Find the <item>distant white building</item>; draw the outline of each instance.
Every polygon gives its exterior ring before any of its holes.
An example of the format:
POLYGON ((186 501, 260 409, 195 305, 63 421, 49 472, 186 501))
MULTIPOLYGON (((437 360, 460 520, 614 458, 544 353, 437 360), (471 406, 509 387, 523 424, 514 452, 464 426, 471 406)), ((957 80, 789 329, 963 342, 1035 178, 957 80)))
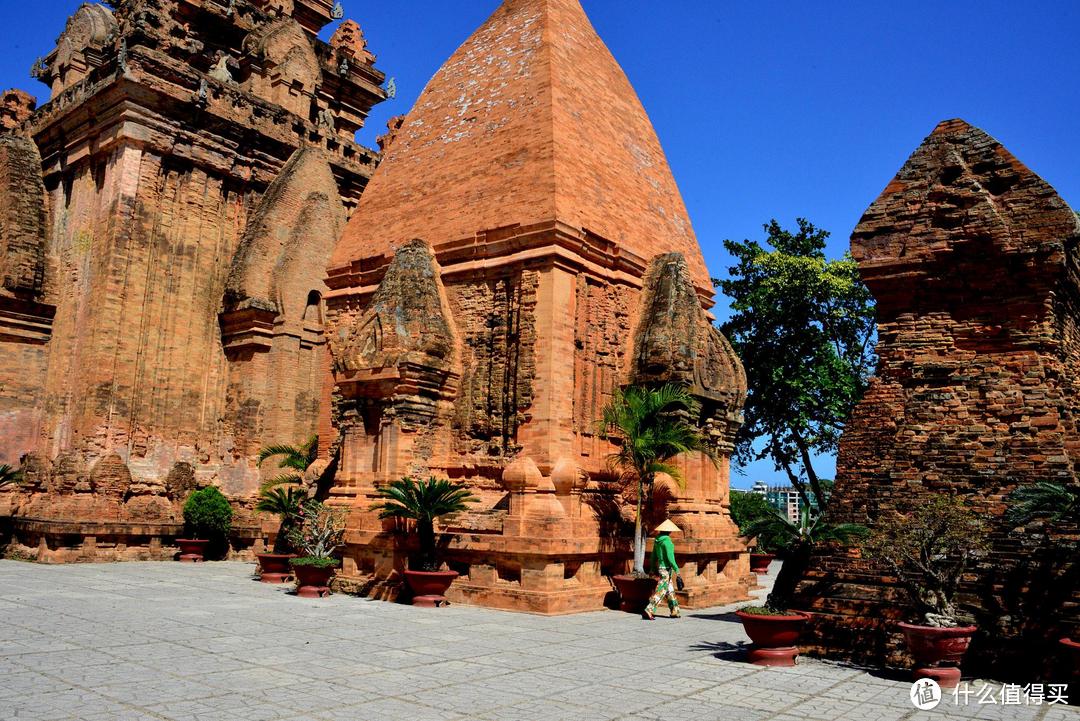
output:
POLYGON ((754 482, 750 492, 764 496, 769 504, 775 508, 793 523, 798 523, 802 506, 802 499, 798 491, 790 486, 769 486, 763 479, 754 482))

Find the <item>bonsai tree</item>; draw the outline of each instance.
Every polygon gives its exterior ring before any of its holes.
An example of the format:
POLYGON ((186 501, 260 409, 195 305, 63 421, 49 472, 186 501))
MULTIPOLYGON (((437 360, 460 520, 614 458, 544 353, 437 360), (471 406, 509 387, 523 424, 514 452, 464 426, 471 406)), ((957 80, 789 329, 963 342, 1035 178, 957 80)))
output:
POLYGON ((293 550, 289 540, 290 532, 299 520, 302 505, 308 498, 306 490, 295 485, 280 485, 273 487, 264 487, 260 492, 258 501, 254 510, 273 514, 278 516, 280 520, 278 532, 275 539, 274 552, 280 554, 286 554, 293 550))
POLYGON ((461 484, 452 483, 448 480, 430 477, 425 481, 417 481, 410 477, 404 477, 377 490, 383 500, 373 505, 371 510, 378 510, 380 519, 401 518, 415 520, 420 549, 419 563, 421 571, 439 571, 434 524, 435 520, 441 517, 467 510, 468 504, 479 500, 461 484))
POLYGON ((955 604, 955 598, 964 575, 975 559, 981 555, 987 546, 987 529, 982 520, 955 495, 933 494, 905 512, 896 511, 880 519, 862 546, 865 556, 882 562, 890 568, 907 591, 927 625, 942 628, 959 626, 960 614, 955 604))
POLYGON ((292 565, 297 566, 336 567, 339 562, 332 554, 344 544, 345 525, 347 510, 343 508, 334 508, 314 499, 308 499, 302 503, 294 524, 288 531, 288 540, 303 556, 291 560, 292 565))
POLYGON ((16 469, 7 464, 0 464, 0 488, 20 483, 22 479, 22 474, 21 470, 16 469))
POLYGON ((643 517, 650 510, 655 476, 664 472, 681 485, 684 479, 679 468, 670 461, 681 454, 699 451, 715 462, 717 453, 691 421, 698 416, 701 407, 684 386, 667 384, 657 388, 634 386, 616 390, 600 421, 601 436, 616 441, 620 449, 609 456, 609 464, 623 475, 636 482, 636 503, 634 529, 634 556, 633 575, 640 577, 646 576, 644 568, 646 538, 643 517))
POLYGON ((821 515, 814 515, 809 507, 804 504, 795 523, 770 506, 770 513, 751 522, 744 531, 744 535, 767 539, 773 549, 785 552, 785 560, 764 606, 742 610, 750 612, 783 613, 789 608, 798 582, 808 565, 813 550, 817 545, 825 543, 850 543, 852 539, 864 536, 867 532, 866 528, 857 524, 835 524, 824 521, 821 515))
POLYGON ((300 484, 304 481, 302 474, 318 459, 318 436, 314 435, 305 442, 299 445, 276 444, 265 447, 260 450, 257 459, 259 465, 271 457, 279 457, 278 467, 285 471, 264 483, 263 489, 284 484, 300 484))
POLYGON ((188 497, 183 508, 183 516, 185 523, 185 532, 191 539, 208 540, 215 544, 224 543, 230 530, 234 511, 228 501, 215 485, 193 491, 188 497))

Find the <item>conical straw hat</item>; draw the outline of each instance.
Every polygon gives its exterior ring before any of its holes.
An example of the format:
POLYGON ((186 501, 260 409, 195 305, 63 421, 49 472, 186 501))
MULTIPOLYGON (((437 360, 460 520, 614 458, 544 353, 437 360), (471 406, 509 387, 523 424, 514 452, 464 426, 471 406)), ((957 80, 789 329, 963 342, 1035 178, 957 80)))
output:
POLYGON ((669 519, 668 519, 654 529, 653 533, 656 534, 664 532, 672 533, 681 531, 681 529, 669 519))

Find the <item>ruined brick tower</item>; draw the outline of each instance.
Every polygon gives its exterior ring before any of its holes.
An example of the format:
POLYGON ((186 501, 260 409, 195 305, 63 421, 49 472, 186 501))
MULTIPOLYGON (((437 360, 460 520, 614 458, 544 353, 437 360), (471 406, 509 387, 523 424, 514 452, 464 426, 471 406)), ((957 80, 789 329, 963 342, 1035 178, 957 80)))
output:
POLYGON ((252 457, 263 443, 299 442, 315 432, 327 362, 322 324, 325 269, 335 241, 376 165, 377 154, 353 142, 371 107, 386 96, 358 25, 346 21, 327 45, 315 36, 333 15, 331 0, 118 0, 107 6, 86 3, 71 17, 55 48, 34 67, 35 76, 52 88, 52 99, 34 113, 29 97, 14 90, 5 94, 0 124, 9 133, 0 142, 0 450, 0 463, 17 463, 24 454, 29 490, 5 495, 14 519, 15 547, 44 560, 167 556, 169 538, 178 532, 178 504, 195 483, 215 483, 237 498, 251 497, 260 479, 252 457))
MULTIPOLYGON (((982 631, 968 660, 971 672, 1003 660, 1034 672, 1042 661, 1055 656, 1051 643, 1077 625, 1076 581, 1051 570, 1062 551, 1009 527, 1002 519, 1007 494, 1019 485, 1043 481, 1076 483, 1080 432, 1077 427, 1080 369, 1079 219, 1051 187, 984 132, 957 119, 940 123, 862 217, 852 236, 852 252, 877 303, 880 363, 876 377, 852 418, 840 444, 835 493, 829 513, 833 520, 870 524, 891 509, 931 492, 955 492, 984 514, 992 529, 992 552, 966 587, 960 603, 974 612, 982 631), (1031 655, 1018 664, 1021 651, 1031 655)), ((817 651, 878 662, 905 663, 894 620, 906 620, 906 600, 872 564, 851 557, 821 553, 802 584, 800 608, 814 609, 817 651)))
POLYGON ((387 153, 333 254, 328 279, 327 332, 333 359, 334 404, 324 412, 322 439, 341 451, 332 500, 351 507, 344 574, 358 583, 383 580, 405 564, 406 541, 369 510, 376 487, 407 474, 437 474, 464 481, 483 499, 475 510, 450 521, 448 559, 462 575, 451 590, 457 598, 485 605, 552 613, 598 608, 612 588, 605 575, 624 570, 629 548, 620 542, 624 520, 612 505, 606 458, 612 447, 597 436, 596 422, 614 387, 630 382, 684 381, 704 403, 700 421, 724 455, 719 469, 700 457, 685 458, 686 489, 671 488, 667 511, 684 531, 677 545, 687 576, 686 602, 701 606, 745 598, 750 580, 745 547, 728 515, 728 456, 746 390, 741 364, 706 314, 713 292, 689 219, 653 128, 627 79, 592 27, 577 0, 507 0, 439 70, 408 115, 382 141, 387 153))

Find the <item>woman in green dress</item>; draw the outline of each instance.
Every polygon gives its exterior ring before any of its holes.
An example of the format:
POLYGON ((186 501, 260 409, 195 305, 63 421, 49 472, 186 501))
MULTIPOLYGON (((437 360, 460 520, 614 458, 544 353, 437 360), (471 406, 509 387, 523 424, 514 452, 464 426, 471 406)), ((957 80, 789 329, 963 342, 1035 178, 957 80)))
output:
POLYGON ((670 618, 680 618, 679 606, 675 593, 676 580, 679 576, 679 569, 675 559, 674 546, 669 533, 681 531, 671 520, 666 520, 654 530, 655 538, 653 548, 651 565, 653 573, 658 574, 660 578, 655 592, 643 613, 645 619, 653 621, 658 605, 662 600, 666 599, 670 610, 670 618))

